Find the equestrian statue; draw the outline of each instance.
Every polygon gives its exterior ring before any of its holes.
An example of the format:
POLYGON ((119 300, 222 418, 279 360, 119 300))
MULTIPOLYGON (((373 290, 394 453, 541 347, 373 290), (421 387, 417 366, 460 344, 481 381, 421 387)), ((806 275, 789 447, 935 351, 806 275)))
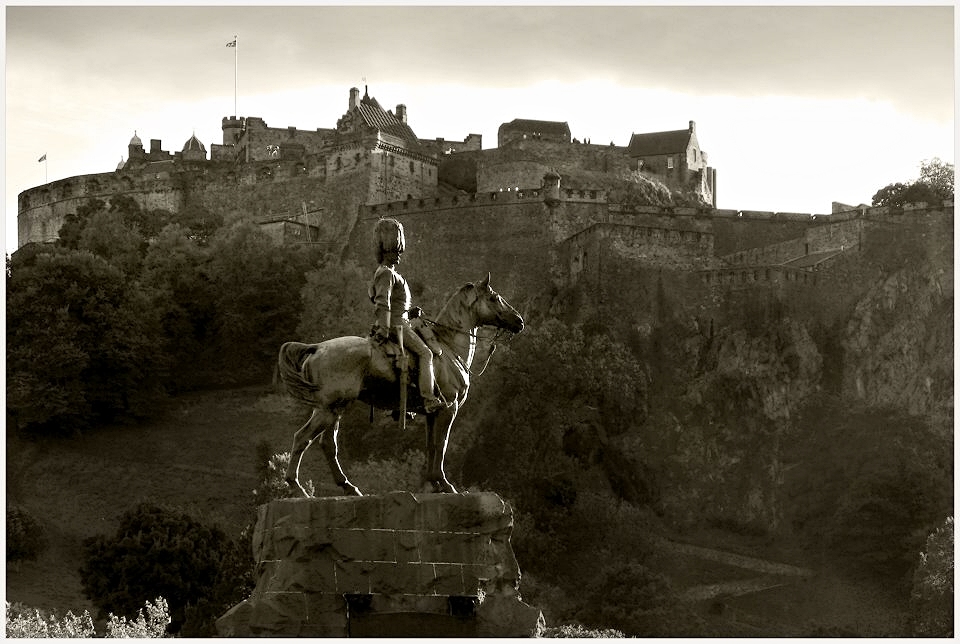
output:
POLYGON ((456 489, 447 479, 444 469, 444 458, 452 424, 467 398, 479 327, 489 326, 515 334, 523 330, 524 323, 520 314, 490 287, 490 274, 478 283, 467 283, 452 294, 434 320, 427 319, 418 307, 412 307, 409 285, 397 270, 405 245, 402 223, 386 218, 378 220, 374 236, 378 264, 368 292, 375 309, 375 323, 369 337, 345 336, 313 344, 287 342, 280 347, 278 374, 290 395, 314 408, 311 417, 295 434, 285 481, 294 491, 309 496, 298 480, 299 468, 304 452, 318 438, 335 481, 348 495, 363 495, 346 477, 338 460, 338 437, 341 418, 348 405, 356 400, 379 409, 392 411, 403 425, 410 414, 421 413, 426 417, 426 460, 424 485, 436 492, 457 493, 456 489))

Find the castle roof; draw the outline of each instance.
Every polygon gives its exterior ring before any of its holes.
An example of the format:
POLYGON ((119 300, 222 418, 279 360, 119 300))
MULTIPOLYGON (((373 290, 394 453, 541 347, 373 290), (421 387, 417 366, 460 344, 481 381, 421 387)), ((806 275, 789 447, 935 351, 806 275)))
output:
POLYGON ((129 143, 130 146, 138 146, 142 147, 142 143, 141 139, 137 136, 135 131, 135 133, 132 138, 129 143))
POLYGON ((364 97, 357 103, 356 109, 366 125, 402 139, 410 149, 419 149, 421 145, 418 139, 410 127, 390 112, 383 109, 375 98, 370 97, 365 93, 364 97))
POLYGON ((182 152, 195 151, 199 150, 206 153, 206 149, 202 143, 194 134, 187 140, 183 148, 182 152))
POLYGON ((669 131, 639 134, 633 134, 628 147, 628 154, 634 157, 671 154, 686 152, 691 136, 691 132, 688 128, 683 130, 669 131))
POLYGON ((552 134, 570 136, 570 130, 567 122, 560 122, 526 119, 514 119, 512 122, 500 124, 500 130, 506 129, 527 132, 535 132, 543 134, 552 134))

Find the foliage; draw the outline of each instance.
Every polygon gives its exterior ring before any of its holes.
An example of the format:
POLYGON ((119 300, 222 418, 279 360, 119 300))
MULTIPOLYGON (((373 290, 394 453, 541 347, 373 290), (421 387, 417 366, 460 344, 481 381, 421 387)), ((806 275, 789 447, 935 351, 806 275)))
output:
POLYGON ((584 623, 602 625, 630 635, 646 637, 705 636, 701 620, 675 594, 668 579, 644 565, 635 563, 616 563, 605 567, 591 583, 587 592, 587 600, 578 615, 578 620, 584 623))
POLYGON ((953 506, 952 436, 944 436, 918 418, 890 409, 852 409, 842 401, 819 397, 812 400, 799 419, 797 437, 793 443, 785 445, 784 459, 803 464, 786 480, 784 506, 796 531, 830 545, 835 553, 881 574, 901 576, 915 563, 916 553, 922 550, 926 536, 953 506))
MULTIPOLYGON (((58 617, 55 613, 43 614, 38 610, 6 602, 6 638, 89 638, 98 637, 90 614, 87 610, 79 617, 68 611, 64 617, 58 617)), ((141 608, 136 619, 129 622, 126 618, 109 615, 106 625, 105 638, 160 638, 165 636, 167 626, 170 622, 166 601, 161 597, 154 602, 147 601, 145 605, 146 616, 141 608)))
POLYGON ((121 515, 119 527, 113 536, 100 535, 85 540, 83 544, 83 564, 80 575, 85 594, 103 614, 113 612, 122 615, 130 615, 149 598, 159 594, 169 601, 175 631, 183 624, 186 606, 210 594, 230 545, 229 538, 218 528, 208 526, 179 511, 147 503, 143 503, 121 515))
POLYGON ((220 229, 210 242, 210 259, 204 271, 212 287, 212 299, 217 313, 214 325, 215 337, 212 348, 218 353, 223 370, 222 382, 245 382, 268 374, 275 361, 278 347, 294 335, 300 312, 300 301, 297 296, 305 281, 304 275, 310 264, 313 251, 304 247, 279 245, 252 223, 240 223, 228 228, 220 229))
POLYGON ((555 627, 547 627, 541 636, 545 638, 588 638, 592 639, 601 638, 623 638, 625 634, 614 629, 592 629, 579 624, 567 624, 555 627))
MULTIPOLYGON (((579 327, 566 325, 556 320, 547 320, 544 324, 519 336, 497 354, 488 379, 477 380, 475 397, 487 402, 478 414, 477 426, 481 428, 464 459, 464 475, 476 483, 497 482, 498 488, 528 496, 532 493, 555 504, 563 504, 570 491, 566 475, 581 469, 576 461, 590 460, 589 445, 601 449, 611 438, 624 434, 642 423, 646 416, 648 378, 643 368, 625 347, 602 334, 586 335, 579 327), (493 461, 499 465, 494 470, 488 466, 493 461)), ((519 498, 521 506, 540 505, 528 499, 519 498)))
POLYGON ((954 595, 954 520, 951 515, 927 538, 925 550, 919 555, 919 562, 913 574, 913 585, 911 593, 912 628, 914 636, 927 637, 953 637, 954 595))
POLYGON ((87 610, 80 617, 69 611, 62 618, 53 613, 45 615, 38 610, 25 607, 19 604, 12 604, 6 601, 6 628, 5 633, 7 638, 90 638, 96 636, 93 620, 87 610))
POLYGON ((83 429, 94 421, 109 421, 123 414, 145 413, 159 396, 158 365, 162 357, 150 349, 157 344, 158 325, 141 290, 131 287, 123 273, 105 260, 86 251, 40 253, 22 263, 15 253, 10 263, 7 284, 7 408, 15 414, 19 427, 39 431, 83 429))
POLYGON ((111 638, 159 638, 165 636, 167 627, 171 622, 166 600, 161 597, 154 602, 147 601, 145 605, 146 617, 142 609, 138 610, 136 620, 128 620, 124 617, 119 617, 110 614, 106 626, 106 637, 111 638))
POLYGON ((372 322, 372 311, 367 292, 367 277, 356 263, 340 263, 328 257, 304 276, 306 281, 301 291, 302 312, 296 335, 308 342, 317 342, 345 335, 366 335, 372 322))
POLYGON ((211 347, 214 342, 214 322, 217 312, 213 302, 213 284, 203 270, 210 255, 192 239, 189 231, 176 224, 171 224, 163 228, 147 251, 143 263, 140 282, 160 320, 162 336, 159 348, 169 359, 169 366, 163 381, 171 391, 178 391, 198 386, 211 379, 211 373, 217 365, 217 355, 211 347))
POLYGON ((28 560, 34 561, 46 546, 46 539, 45 534, 39 522, 28 512, 24 508, 8 505, 6 512, 6 561, 17 562, 28 560))
MULTIPOLYGON (((266 463, 266 468, 260 471, 260 482, 257 488, 253 492, 255 505, 257 506, 290 496, 290 488, 286 481, 286 470, 289 464, 290 458, 290 452, 284 452, 271 455, 266 463)), ((300 481, 301 485, 311 496, 315 494, 314 482, 309 481, 300 481)))
POLYGON ((937 158, 921 162, 920 176, 916 181, 904 184, 900 182, 889 184, 878 191, 873 197, 872 206, 888 206, 902 208, 904 204, 924 202, 933 204, 937 204, 944 200, 952 200, 954 195, 954 165, 946 163, 937 158))
POLYGON ((105 259, 128 275, 136 275, 139 271, 143 251, 146 249, 146 241, 138 230, 127 225, 121 212, 115 211, 100 211, 93 214, 80 234, 78 244, 79 250, 87 250, 105 259))

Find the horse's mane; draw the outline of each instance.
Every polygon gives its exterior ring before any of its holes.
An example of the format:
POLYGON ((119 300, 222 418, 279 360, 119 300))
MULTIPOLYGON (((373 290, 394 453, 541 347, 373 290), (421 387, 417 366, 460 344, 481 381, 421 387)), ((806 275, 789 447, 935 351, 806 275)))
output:
POLYGON ((464 324, 463 313, 469 305, 466 301, 466 297, 460 297, 467 291, 476 289, 475 283, 469 282, 464 285, 452 291, 441 308, 437 316, 437 322, 443 325, 459 329, 459 325, 464 324))

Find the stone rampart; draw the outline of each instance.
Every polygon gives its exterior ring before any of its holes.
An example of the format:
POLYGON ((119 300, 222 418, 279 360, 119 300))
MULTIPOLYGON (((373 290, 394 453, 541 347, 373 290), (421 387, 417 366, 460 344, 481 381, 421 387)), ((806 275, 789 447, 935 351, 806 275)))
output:
POLYGON ((216 623, 221 637, 263 636, 268 637, 530 637, 539 634, 544 622, 540 611, 523 603, 519 595, 520 569, 510 544, 513 522, 512 509, 495 493, 448 495, 399 492, 380 496, 285 499, 261 506, 252 541, 258 583, 248 599, 229 610, 216 623))

